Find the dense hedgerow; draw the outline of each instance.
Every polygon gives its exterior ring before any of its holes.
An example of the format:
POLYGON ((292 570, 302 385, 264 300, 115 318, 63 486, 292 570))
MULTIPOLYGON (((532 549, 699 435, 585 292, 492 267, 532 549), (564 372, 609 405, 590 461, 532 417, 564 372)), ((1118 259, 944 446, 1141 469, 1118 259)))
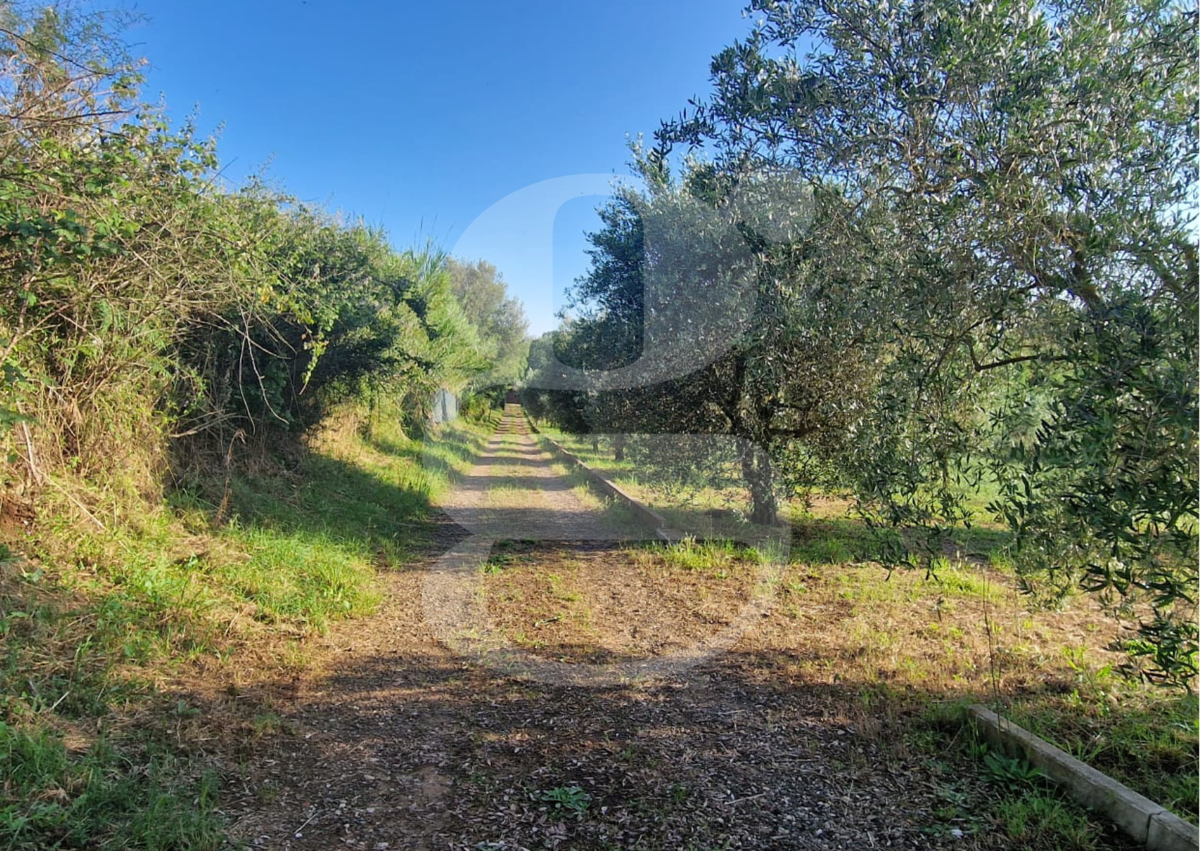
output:
POLYGON ((316 423, 332 403, 387 393, 408 397, 414 410, 435 386, 458 383, 487 365, 479 336, 455 300, 444 260, 435 250, 396 252, 381 231, 342 222, 255 183, 235 191, 221 186, 213 141, 198 139, 190 126, 173 127, 161 110, 139 100, 139 70, 118 43, 119 19, 51 9, 24 16, 6 4, 0 44, 0 272, 0 405, 6 425, 10 497, 42 487, 61 472, 152 492, 162 480, 173 445, 225 450, 254 436, 300 431, 316 423))

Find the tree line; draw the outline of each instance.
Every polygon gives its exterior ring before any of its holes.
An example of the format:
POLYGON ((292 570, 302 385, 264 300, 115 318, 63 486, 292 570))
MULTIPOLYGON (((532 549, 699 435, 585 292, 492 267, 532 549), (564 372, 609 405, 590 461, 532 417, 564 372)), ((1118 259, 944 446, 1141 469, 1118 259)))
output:
MULTIPOLYGON (((779 502, 815 487, 848 491, 864 519, 879 532, 885 562, 932 565, 952 531, 985 516, 1011 530, 1008 554, 1023 579, 1055 594, 1082 587, 1139 620, 1139 635, 1124 646, 1145 676, 1186 685, 1196 677, 1197 477, 1197 10, 1171 0, 929 0, 882 4, 848 0, 753 0, 748 12, 759 20, 754 32, 712 59, 712 92, 659 129, 652 146, 632 151, 639 185, 618 188, 591 240, 592 266, 576 283, 564 325, 534 345, 526 401, 531 410, 573 431, 731 435, 760 448, 717 459, 739 467, 754 522, 775 522, 779 502), (695 367, 644 371, 644 381, 613 381, 648 358, 667 363, 683 349, 695 367), (563 365, 591 370, 588 384, 567 387, 556 379, 563 365), (656 329, 672 328, 682 347, 660 347, 656 329)), ((673 456, 660 440, 643 460, 672 476, 692 475, 698 459, 673 456)))
POLYGON ((5 428, 7 505, 14 511, 60 474, 154 493, 181 463, 229 454, 236 446, 302 434, 340 403, 371 405, 388 398, 416 424, 437 387, 461 390, 486 373, 508 381, 523 366, 524 317, 493 266, 454 262, 432 246, 396 251, 383 231, 304 204, 256 179, 236 189, 223 185, 214 140, 199 138, 191 124, 177 126, 140 96, 141 64, 125 50, 120 36, 127 22, 117 13, 89 14, 70 4, 40 9, 5 3, 0 6, 0 413, 5 428))

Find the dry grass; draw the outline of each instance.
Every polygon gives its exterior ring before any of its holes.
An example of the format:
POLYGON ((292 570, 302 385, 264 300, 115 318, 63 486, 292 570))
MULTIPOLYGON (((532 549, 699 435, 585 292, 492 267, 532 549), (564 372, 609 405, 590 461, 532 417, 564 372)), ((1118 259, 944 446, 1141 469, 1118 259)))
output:
MULTIPOLYGON (((1105 648, 1120 632, 1118 625, 1090 600, 1078 599, 1063 611, 1033 610, 1009 575, 967 564, 941 571, 933 577, 864 564, 810 566, 792 563, 780 575, 773 609, 737 647, 770 657, 772 675, 783 686, 841 684, 914 690, 941 698, 993 698, 1037 692, 1068 692, 1084 670, 1099 670, 1119 659, 1105 648)), ((759 564, 753 554, 722 545, 700 546, 697 558, 680 554, 680 549, 640 548, 585 551, 564 547, 507 541, 488 563, 485 586, 495 622, 513 639, 555 658, 589 648, 597 656, 635 657, 663 653, 729 624, 753 593, 759 564)))
POLYGON ((683 650, 707 640, 732 623, 740 609, 752 598, 755 588, 755 571, 739 561, 696 569, 682 568, 652 551, 636 549, 592 550, 514 542, 506 542, 485 568, 484 589, 495 625, 513 644, 559 661, 596 664, 635 658, 648 658, 683 650))

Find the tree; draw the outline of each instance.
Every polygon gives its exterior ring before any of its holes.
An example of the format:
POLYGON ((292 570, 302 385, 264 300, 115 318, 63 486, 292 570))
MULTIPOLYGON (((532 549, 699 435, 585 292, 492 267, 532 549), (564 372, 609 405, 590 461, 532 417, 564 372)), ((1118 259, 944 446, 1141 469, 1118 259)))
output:
POLYGON ((519 378, 528 356, 527 321, 520 301, 508 295, 506 283, 494 265, 483 260, 468 263, 449 258, 446 262, 452 292, 469 320, 477 330, 486 355, 492 362, 491 368, 477 379, 477 383, 508 384, 519 378))
MULTIPOLYGON (((138 63, 125 54, 119 39, 121 20, 66 4, 26 13, 19 4, 0 5, 0 231, 0 427, 18 426, 20 439, 1 427, 0 436, 35 485, 62 469, 105 482, 116 472, 146 494, 159 484, 171 441, 186 438, 228 451, 235 436, 278 437, 281 429, 299 431, 317 422, 334 402, 374 399, 380 393, 425 399, 437 384, 460 386, 491 364, 475 329, 455 299, 442 255, 433 250, 394 252, 383 233, 358 224, 348 225, 255 183, 235 192, 221 185, 214 142, 197 140, 188 124, 176 130, 161 109, 140 102, 138 63)), ((20 474, 10 462, 7 484, 20 474)))
MULTIPOLYGON (((599 371, 579 417, 599 431, 726 435, 736 439, 736 462, 751 497, 751 520, 766 525, 777 521, 780 462, 794 455, 797 441, 836 442, 870 376, 855 348, 857 332, 852 321, 833 326, 812 311, 828 309, 806 299, 794 272, 816 250, 800 238, 811 216, 809 191, 783 175, 731 173, 693 162, 675 179, 662 161, 650 162, 635 149, 635 166, 644 178, 645 190, 626 189, 600 213, 604 227, 590 236, 592 267, 572 289, 572 305, 579 315, 556 339, 565 361, 574 366, 610 372, 645 362, 651 349, 659 362, 644 368, 649 373, 674 377, 617 388, 599 371), (670 330, 670 346, 644 342, 652 322, 670 330)), ((680 457, 674 474, 686 478, 695 460, 680 457)), ((808 469, 792 464, 786 484, 796 485, 808 469)), ((695 446, 716 447, 719 443, 700 441, 695 446)))
POLYGON ((809 236, 837 249, 806 269, 809 292, 827 302, 857 300, 870 304, 876 316, 863 342, 880 375, 840 463, 869 515, 888 523, 929 528, 931 553, 943 528, 970 518, 964 498, 982 480, 999 489, 992 509, 1016 531, 1015 557, 1026 574, 1080 579, 1086 588, 1150 606, 1137 652, 1152 655, 1150 674, 1189 678, 1196 668, 1197 374, 1196 308, 1197 10, 1169 0, 1001 0, 983 5, 941 0, 876 4, 855 0, 755 1, 760 28, 713 59, 713 95, 661 129, 653 158, 663 163, 675 145, 703 145, 723 172, 792 168, 837 202, 828 206, 809 236), (847 292, 831 285, 847 268, 859 283, 847 292))

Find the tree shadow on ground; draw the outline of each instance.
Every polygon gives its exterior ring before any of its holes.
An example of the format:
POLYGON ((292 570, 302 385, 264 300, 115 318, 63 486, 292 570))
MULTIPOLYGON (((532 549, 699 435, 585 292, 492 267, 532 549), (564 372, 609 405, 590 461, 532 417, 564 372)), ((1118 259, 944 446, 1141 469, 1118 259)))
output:
POLYGON ((288 454, 286 464, 274 464, 258 471, 235 470, 224 490, 221 482, 211 481, 205 486, 179 488, 167 500, 177 508, 202 508, 209 516, 247 529, 260 528, 275 532, 348 541, 380 555, 376 566, 403 570, 408 560, 442 553, 467 534, 433 503, 439 479, 456 479, 455 461, 473 458, 471 441, 464 435, 457 439, 430 440, 434 451, 424 451, 424 444, 370 437, 364 442, 391 463, 370 465, 300 446, 288 454))
MULTIPOLYGON (((294 735, 251 769, 253 782, 268 785, 278 797, 267 809, 253 804, 242 813, 268 847, 331 847, 856 849, 858 847, 992 849, 1025 847, 990 832, 982 802, 992 792, 952 742, 962 734, 915 718, 926 699, 864 704, 865 681, 829 683, 795 678, 793 658, 765 651, 723 653, 672 679, 585 688, 507 676, 505 673, 444 652, 434 644, 365 657, 347 656, 337 669, 310 684, 288 712, 294 735), (272 834, 279 823, 291 826, 307 820, 302 837, 272 834), (913 745, 913 736, 945 737, 946 746, 913 745), (305 815, 291 825, 284 814, 305 815)), ((1129 848, 1112 832, 1099 832, 1102 848, 1129 848)), ((582 646, 563 649, 586 659, 596 648, 582 646)))
MULTIPOLYGON (((244 778, 248 788, 269 789, 270 802, 243 797, 230 802, 241 838, 262 838, 264 847, 322 847, 561 848, 958 848, 1132 848, 1099 820, 1078 816, 1087 843, 1057 845, 1055 836, 1009 839, 994 829, 996 792, 963 730, 942 706, 1030 695, 1052 702, 1078 687, 1079 669, 1036 653, 1024 664, 1015 647, 990 650, 968 627, 986 610, 996 636, 1007 621, 995 590, 921 584, 915 576, 881 579, 879 566, 851 565, 846 570, 794 568, 780 588, 778 604, 730 651, 713 653, 681 673, 583 686, 560 676, 558 665, 637 665, 652 657, 622 650, 608 635, 592 637, 586 616, 575 631, 527 650, 547 666, 514 668, 511 657, 455 654, 437 641, 422 604, 423 578, 416 573, 396 575, 389 608, 377 619, 347 625, 325 665, 275 706, 293 732, 253 756, 244 778), (301 840, 282 832, 308 819, 301 840), (992 663, 1012 671, 993 681, 992 663)), ((538 571, 543 579, 569 583, 576 574, 560 558, 580 555, 580 544, 516 539, 492 546, 493 566, 504 572, 538 571)), ((1088 614, 1082 612, 1040 640, 1051 646, 1089 629, 1088 614)), ((495 597, 498 605, 524 607, 525 625, 541 615, 530 583, 520 598, 495 597)), ((594 563, 603 569, 619 550, 611 542, 591 542, 594 563)), ((1035 634, 1016 611, 1012 627, 1035 634)), ((653 605, 672 605, 664 594, 653 605)))

